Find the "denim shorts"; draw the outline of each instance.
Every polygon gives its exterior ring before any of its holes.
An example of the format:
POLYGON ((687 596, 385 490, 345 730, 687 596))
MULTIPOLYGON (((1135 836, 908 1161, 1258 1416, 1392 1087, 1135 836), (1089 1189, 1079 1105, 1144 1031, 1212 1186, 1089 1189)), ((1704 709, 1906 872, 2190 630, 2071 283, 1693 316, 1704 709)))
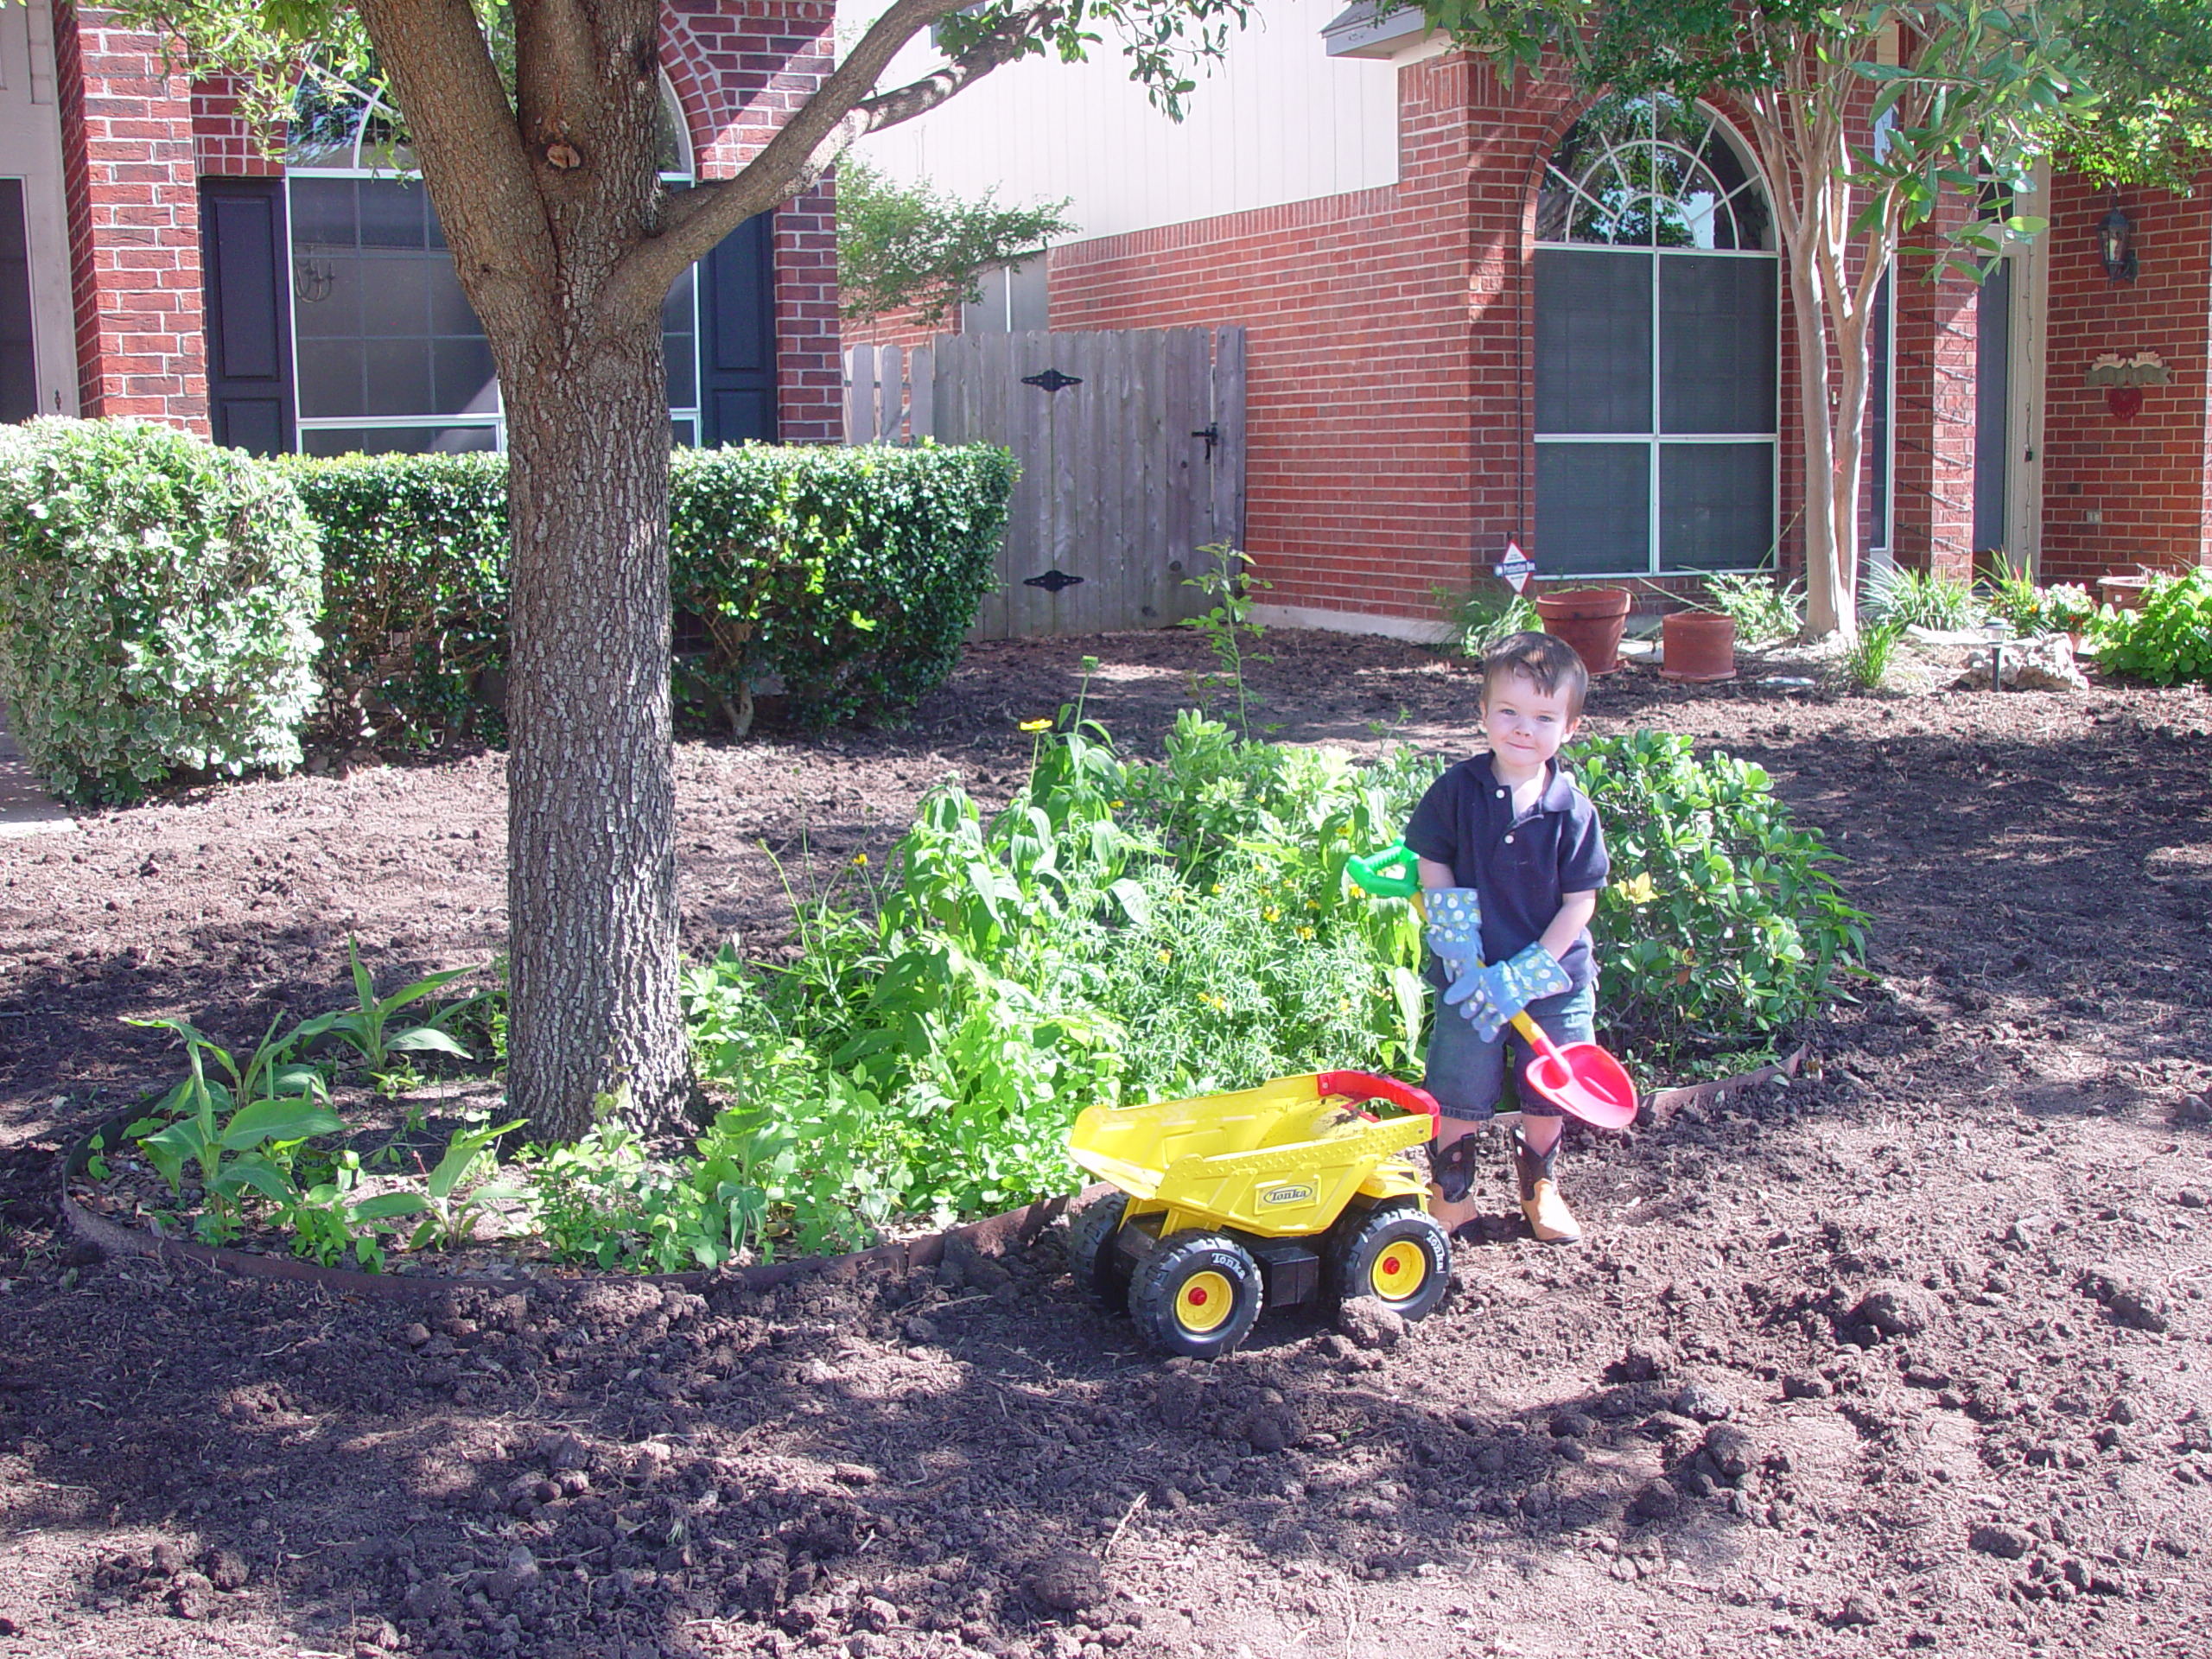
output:
MULTIPOLYGON (((1523 1083, 1523 1074, 1535 1052, 1524 1039, 1509 1025, 1496 1041, 1484 1042, 1456 1007, 1444 1004, 1439 997, 1422 1085, 1438 1102, 1445 1116, 1465 1122, 1484 1122, 1499 1109, 1510 1087, 1518 1099, 1520 1110, 1528 1116, 1561 1116, 1560 1109, 1523 1083), (1510 1049, 1512 1058, 1509 1084, 1507 1057, 1510 1049)), ((1596 985, 1591 985, 1531 1002, 1527 1012, 1556 1044, 1592 1040, 1596 985)))

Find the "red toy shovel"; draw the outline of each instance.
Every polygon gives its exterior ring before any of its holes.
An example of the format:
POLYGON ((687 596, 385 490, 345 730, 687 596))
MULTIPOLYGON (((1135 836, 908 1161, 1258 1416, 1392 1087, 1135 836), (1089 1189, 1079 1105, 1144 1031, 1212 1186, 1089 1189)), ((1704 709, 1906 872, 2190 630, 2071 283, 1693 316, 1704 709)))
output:
POLYGON ((1600 1128, 1622 1128, 1632 1122, 1638 1111, 1635 1089, 1625 1070, 1606 1051, 1592 1042, 1575 1042, 1559 1047, 1525 1012, 1514 1015, 1512 1026, 1537 1052, 1523 1075, 1532 1088, 1564 1110, 1600 1128))

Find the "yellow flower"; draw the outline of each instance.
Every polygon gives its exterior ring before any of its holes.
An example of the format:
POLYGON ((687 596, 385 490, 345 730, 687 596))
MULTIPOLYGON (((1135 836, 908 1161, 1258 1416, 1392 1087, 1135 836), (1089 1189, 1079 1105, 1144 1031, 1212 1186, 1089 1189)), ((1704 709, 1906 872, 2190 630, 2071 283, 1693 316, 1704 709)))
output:
POLYGON ((1310 941, 1315 938, 1315 930, 1309 925, 1300 925, 1297 930, 1298 937, 1302 940, 1310 941))
POLYGON ((1640 873, 1633 881, 1621 881, 1614 884, 1614 890, 1630 904, 1642 904, 1649 902, 1656 897, 1656 890, 1649 873, 1640 873))
POLYGON ((1165 949, 1157 950, 1157 957, 1160 962, 1164 964, 1171 963, 1173 959, 1173 954, 1171 950, 1165 949))
POLYGON ((854 867, 866 867, 869 862, 868 855, 863 851, 857 854, 852 861, 854 867))
POLYGON ((1110 802, 1109 805, 1112 810, 1122 810, 1125 808, 1126 801, 1117 799, 1110 802))
POLYGON ((1270 923, 1276 922, 1280 918, 1281 912, 1276 906, 1269 906, 1265 908, 1262 912, 1262 918, 1264 921, 1270 923))
POLYGON ((1022 733, 1038 733, 1049 729, 1052 723, 1050 719, 1040 718, 1021 722, 1019 728, 1022 733))

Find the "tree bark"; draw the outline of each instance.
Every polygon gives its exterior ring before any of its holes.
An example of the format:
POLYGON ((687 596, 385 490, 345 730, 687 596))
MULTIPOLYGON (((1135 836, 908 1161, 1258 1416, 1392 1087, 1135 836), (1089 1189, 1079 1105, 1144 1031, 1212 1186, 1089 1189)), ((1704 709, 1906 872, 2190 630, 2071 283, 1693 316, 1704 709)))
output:
POLYGON ((566 1141, 589 1127, 601 1096, 626 1122, 666 1125, 680 1116, 690 1094, 687 1050, 677 1005, 678 950, 670 681, 667 405, 658 312, 617 334, 610 328, 580 363, 527 351, 502 372, 509 387, 510 513, 512 530, 509 890, 511 995, 508 1101, 539 1135, 566 1141))

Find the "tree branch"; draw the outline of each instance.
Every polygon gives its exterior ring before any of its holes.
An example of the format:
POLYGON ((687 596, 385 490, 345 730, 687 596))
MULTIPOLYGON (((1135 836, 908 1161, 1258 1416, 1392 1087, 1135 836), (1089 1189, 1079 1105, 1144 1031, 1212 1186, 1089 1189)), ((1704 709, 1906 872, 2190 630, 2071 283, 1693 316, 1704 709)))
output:
POLYGON ((876 80, 902 48, 925 28, 958 10, 964 0, 902 0, 875 23, 846 59, 738 176, 682 191, 671 204, 664 231, 639 245, 625 258, 609 283, 604 302, 610 307, 658 306, 671 284, 744 221, 804 192, 860 137, 934 109, 993 70, 1019 57, 1064 14, 1059 0, 1047 0, 1015 14, 954 62, 908 86, 871 97, 876 80))
POLYGON ((359 0, 359 12, 402 109, 425 113, 410 129, 425 176, 436 183, 440 222, 451 245, 464 256, 460 275, 479 312, 497 309, 513 318, 537 316, 556 290, 557 261, 552 238, 505 93, 469 0, 359 0))

